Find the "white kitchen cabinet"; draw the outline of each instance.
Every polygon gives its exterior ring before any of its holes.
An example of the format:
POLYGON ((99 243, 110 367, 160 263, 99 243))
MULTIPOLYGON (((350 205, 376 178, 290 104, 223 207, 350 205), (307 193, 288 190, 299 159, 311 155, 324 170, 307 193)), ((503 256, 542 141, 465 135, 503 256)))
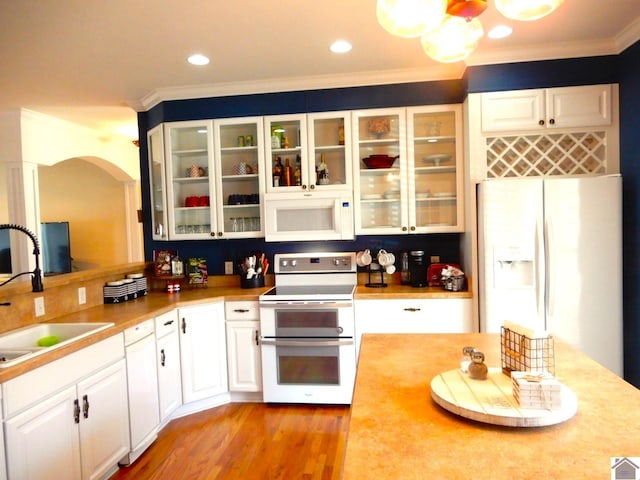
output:
POLYGON ((368 333, 469 333, 473 331, 472 298, 448 298, 446 299, 375 299, 356 300, 354 306, 355 312, 356 352, 359 352, 362 335, 368 333))
POLYGON ((212 397, 228 392, 225 325, 224 312, 224 302, 220 301, 191 307, 179 308, 181 365, 183 404, 212 397))
POLYGON ((158 373, 158 389, 160 424, 164 424, 170 420, 173 412, 182 405, 182 393, 179 338, 178 329, 178 310, 173 310, 155 317, 156 341, 156 358, 158 373))
POLYGON ((225 311, 227 335, 227 351, 229 388, 230 392, 257 392, 262 391, 261 354, 259 343, 259 331, 260 327, 258 302, 239 302, 225 302, 225 311))
POLYGON ((159 410, 158 371, 156 360, 156 350, 155 327, 153 319, 147 319, 125 330, 124 334, 126 355, 128 397, 130 436, 130 452, 120 461, 120 465, 129 465, 137 459, 156 438, 160 423, 159 410))
POLYGON ((10 380, 3 384, 3 406, 5 410, 5 433, 8 477, 14 479, 62 478, 67 479, 94 479, 103 478, 116 469, 118 460, 129 451, 129 434, 126 371, 122 335, 117 335, 10 380))
POLYGON ((352 179, 350 112, 328 112, 309 114, 281 115, 264 117, 264 126, 266 146, 266 163, 265 174, 266 192, 271 193, 294 193, 351 189, 352 179), (275 167, 278 162, 286 171, 287 165, 291 168, 291 175, 276 174, 275 167))
POLYGON ((216 204, 218 224, 217 238, 240 238, 264 236, 263 229, 263 200, 265 176, 260 173, 264 166, 264 141, 262 116, 215 120, 214 125, 216 176, 216 204))
POLYGON ((459 232, 464 229, 463 206, 462 110, 460 105, 437 106, 355 111, 353 115, 354 149, 354 172, 359 181, 354 182, 356 234, 376 235, 385 234, 459 232), (372 155, 385 155, 397 159, 387 168, 378 168, 366 165, 364 160, 372 155))
POLYGON ((612 89, 610 84, 585 86, 493 92, 481 94, 481 123, 483 132, 531 131, 577 127, 607 126, 612 124, 612 89))

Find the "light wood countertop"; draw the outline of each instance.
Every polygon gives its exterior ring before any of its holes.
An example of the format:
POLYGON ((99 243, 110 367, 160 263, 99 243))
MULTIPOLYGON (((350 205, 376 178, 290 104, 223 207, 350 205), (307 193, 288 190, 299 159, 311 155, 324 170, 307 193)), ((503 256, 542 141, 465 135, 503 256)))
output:
MULTIPOLYGON (((0 383, 10 379, 104 339, 117 334, 145 320, 173 309, 215 300, 232 301, 257 301, 258 297, 272 286, 271 278, 265 287, 245 289, 235 285, 236 277, 222 277, 218 279, 211 277, 213 285, 206 288, 184 288, 180 293, 170 294, 160 291, 151 291, 147 296, 119 304, 102 304, 82 310, 45 320, 47 322, 65 323, 92 322, 113 322, 114 326, 68 345, 60 347, 11 367, 0 368, 0 383)), ((377 298, 381 299, 398 298, 450 298, 470 295, 470 292, 447 292, 437 287, 415 288, 391 283, 387 288, 368 288, 363 285, 357 287, 355 298, 377 298), (384 294, 379 290, 385 290, 384 294)))
POLYGON ((593 479, 611 478, 611 457, 640 456, 640 391, 577 350, 556 339, 555 344, 556 377, 576 394, 579 408, 573 418, 561 424, 545 427, 517 428, 496 426, 465 419, 443 409, 431 399, 430 380, 438 374, 458 367, 463 345, 472 345, 484 352, 488 366, 500 366, 500 336, 491 334, 475 334, 389 335, 364 335, 360 353, 343 473, 344 480, 383 479, 564 479, 568 478, 593 479))

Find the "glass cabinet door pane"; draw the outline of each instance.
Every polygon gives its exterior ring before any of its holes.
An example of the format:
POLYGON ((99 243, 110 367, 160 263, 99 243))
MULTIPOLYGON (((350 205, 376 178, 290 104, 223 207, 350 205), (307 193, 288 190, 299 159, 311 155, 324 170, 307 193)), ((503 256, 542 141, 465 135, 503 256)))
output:
POLYGON ((315 184, 315 177, 311 183, 311 175, 308 170, 306 149, 306 126, 305 115, 284 115, 265 118, 265 135, 268 139, 267 150, 267 162, 270 172, 265 172, 267 191, 274 192, 300 191, 305 190, 315 184))
POLYGON ((152 224, 153 228, 152 234, 154 240, 168 240, 167 218, 166 205, 164 153, 164 140, 162 126, 155 128, 148 133, 148 144, 151 203, 152 224))
POLYGON ((348 112, 332 112, 328 113, 309 114, 309 129, 310 161, 308 169, 311 176, 308 181, 320 189, 350 188, 352 175, 351 150, 351 129, 350 116, 348 112))
POLYGON ((263 142, 262 119, 255 117, 250 118, 218 120, 214 122, 217 149, 216 164, 219 172, 218 189, 220 196, 218 203, 219 234, 226 238, 256 237, 262 235, 261 204, 261 171, 263 142))
POLYGON ((410 123, 411 161, 413 165, 412 206, 414 210, 413 216, 416 229, 424 231, 428 228, 456 228, 462 220, 458 218, 459 207, 458 190, 461 172, 457 169, 460 162, 458 149, 460 132, 456 132, 458 110, 435 110, 431 108, 424 111, 410 109, 410 123))
POLYGON ((359 196, 356 202, 358 229, 361 234, 386 233, 400 233, 407 230, 406 195, 405 177, 406 161, 406 153, 404 109, 380 110, 355 112, 353 119, 355 137, 354 144, 354 163, 358 172, 355 189, 359 196))
POLYGON ((172 238, 179 238, 189 237, 194 238, 208 238, 212 230, 211 189, 209 173, 211 163, 209 147, 211 133, 208 124, 191 124, 183 126, 169 125, 168 134, 170 139, 168 156, 171 179, 170 186, 170 193, 168 201, 173 213, 172 238))

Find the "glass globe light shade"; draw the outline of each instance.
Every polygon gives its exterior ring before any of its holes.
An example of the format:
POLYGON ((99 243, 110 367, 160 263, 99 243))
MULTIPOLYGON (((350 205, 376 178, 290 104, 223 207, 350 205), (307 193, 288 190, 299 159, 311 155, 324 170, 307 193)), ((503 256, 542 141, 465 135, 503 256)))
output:
POLYGON ((439 25, 446 14, 447 0, 377 0, 376 12, 378 21, 382 27, 390 33, 397 36, 409 38, 418 37, 439 25))
POLYGON ((479 18, 474 18, 468 21, 463 18, 455 16, 447 15, 440 26, 421 37, 421 44, 424 51, 428 56, 439 62, 446 63, 452 63, 463 60, 474 51, 483 35, 483 28, 479 18))
POLYGON ((539 19, 551 13, 559 7, 565 0, 494 0, 495 7, 501 14, 510 19, 522 21, 531 21, 539 19))

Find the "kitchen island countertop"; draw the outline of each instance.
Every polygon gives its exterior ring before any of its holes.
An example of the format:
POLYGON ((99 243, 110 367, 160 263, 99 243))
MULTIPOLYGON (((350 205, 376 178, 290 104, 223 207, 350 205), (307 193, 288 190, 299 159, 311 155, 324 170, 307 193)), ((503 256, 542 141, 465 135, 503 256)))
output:
POLYGON ((517 479, 611 478, 611 457, 640 457, 640 391, 583 354, 557 339, 555 343, 556 377, 577 395, 579 409, 574 417, 561 424, 545 427, 517 428, 496 426, 462 418, 443 409, 431 399, 430 382, 435 375, 458 367, 463 345, 472 345, 485 353, 488 366, 500 366, 500 336, 492 334, 457 334, 393 335, 373 334, 364 336, 360 354, 342 479, 517 479))

